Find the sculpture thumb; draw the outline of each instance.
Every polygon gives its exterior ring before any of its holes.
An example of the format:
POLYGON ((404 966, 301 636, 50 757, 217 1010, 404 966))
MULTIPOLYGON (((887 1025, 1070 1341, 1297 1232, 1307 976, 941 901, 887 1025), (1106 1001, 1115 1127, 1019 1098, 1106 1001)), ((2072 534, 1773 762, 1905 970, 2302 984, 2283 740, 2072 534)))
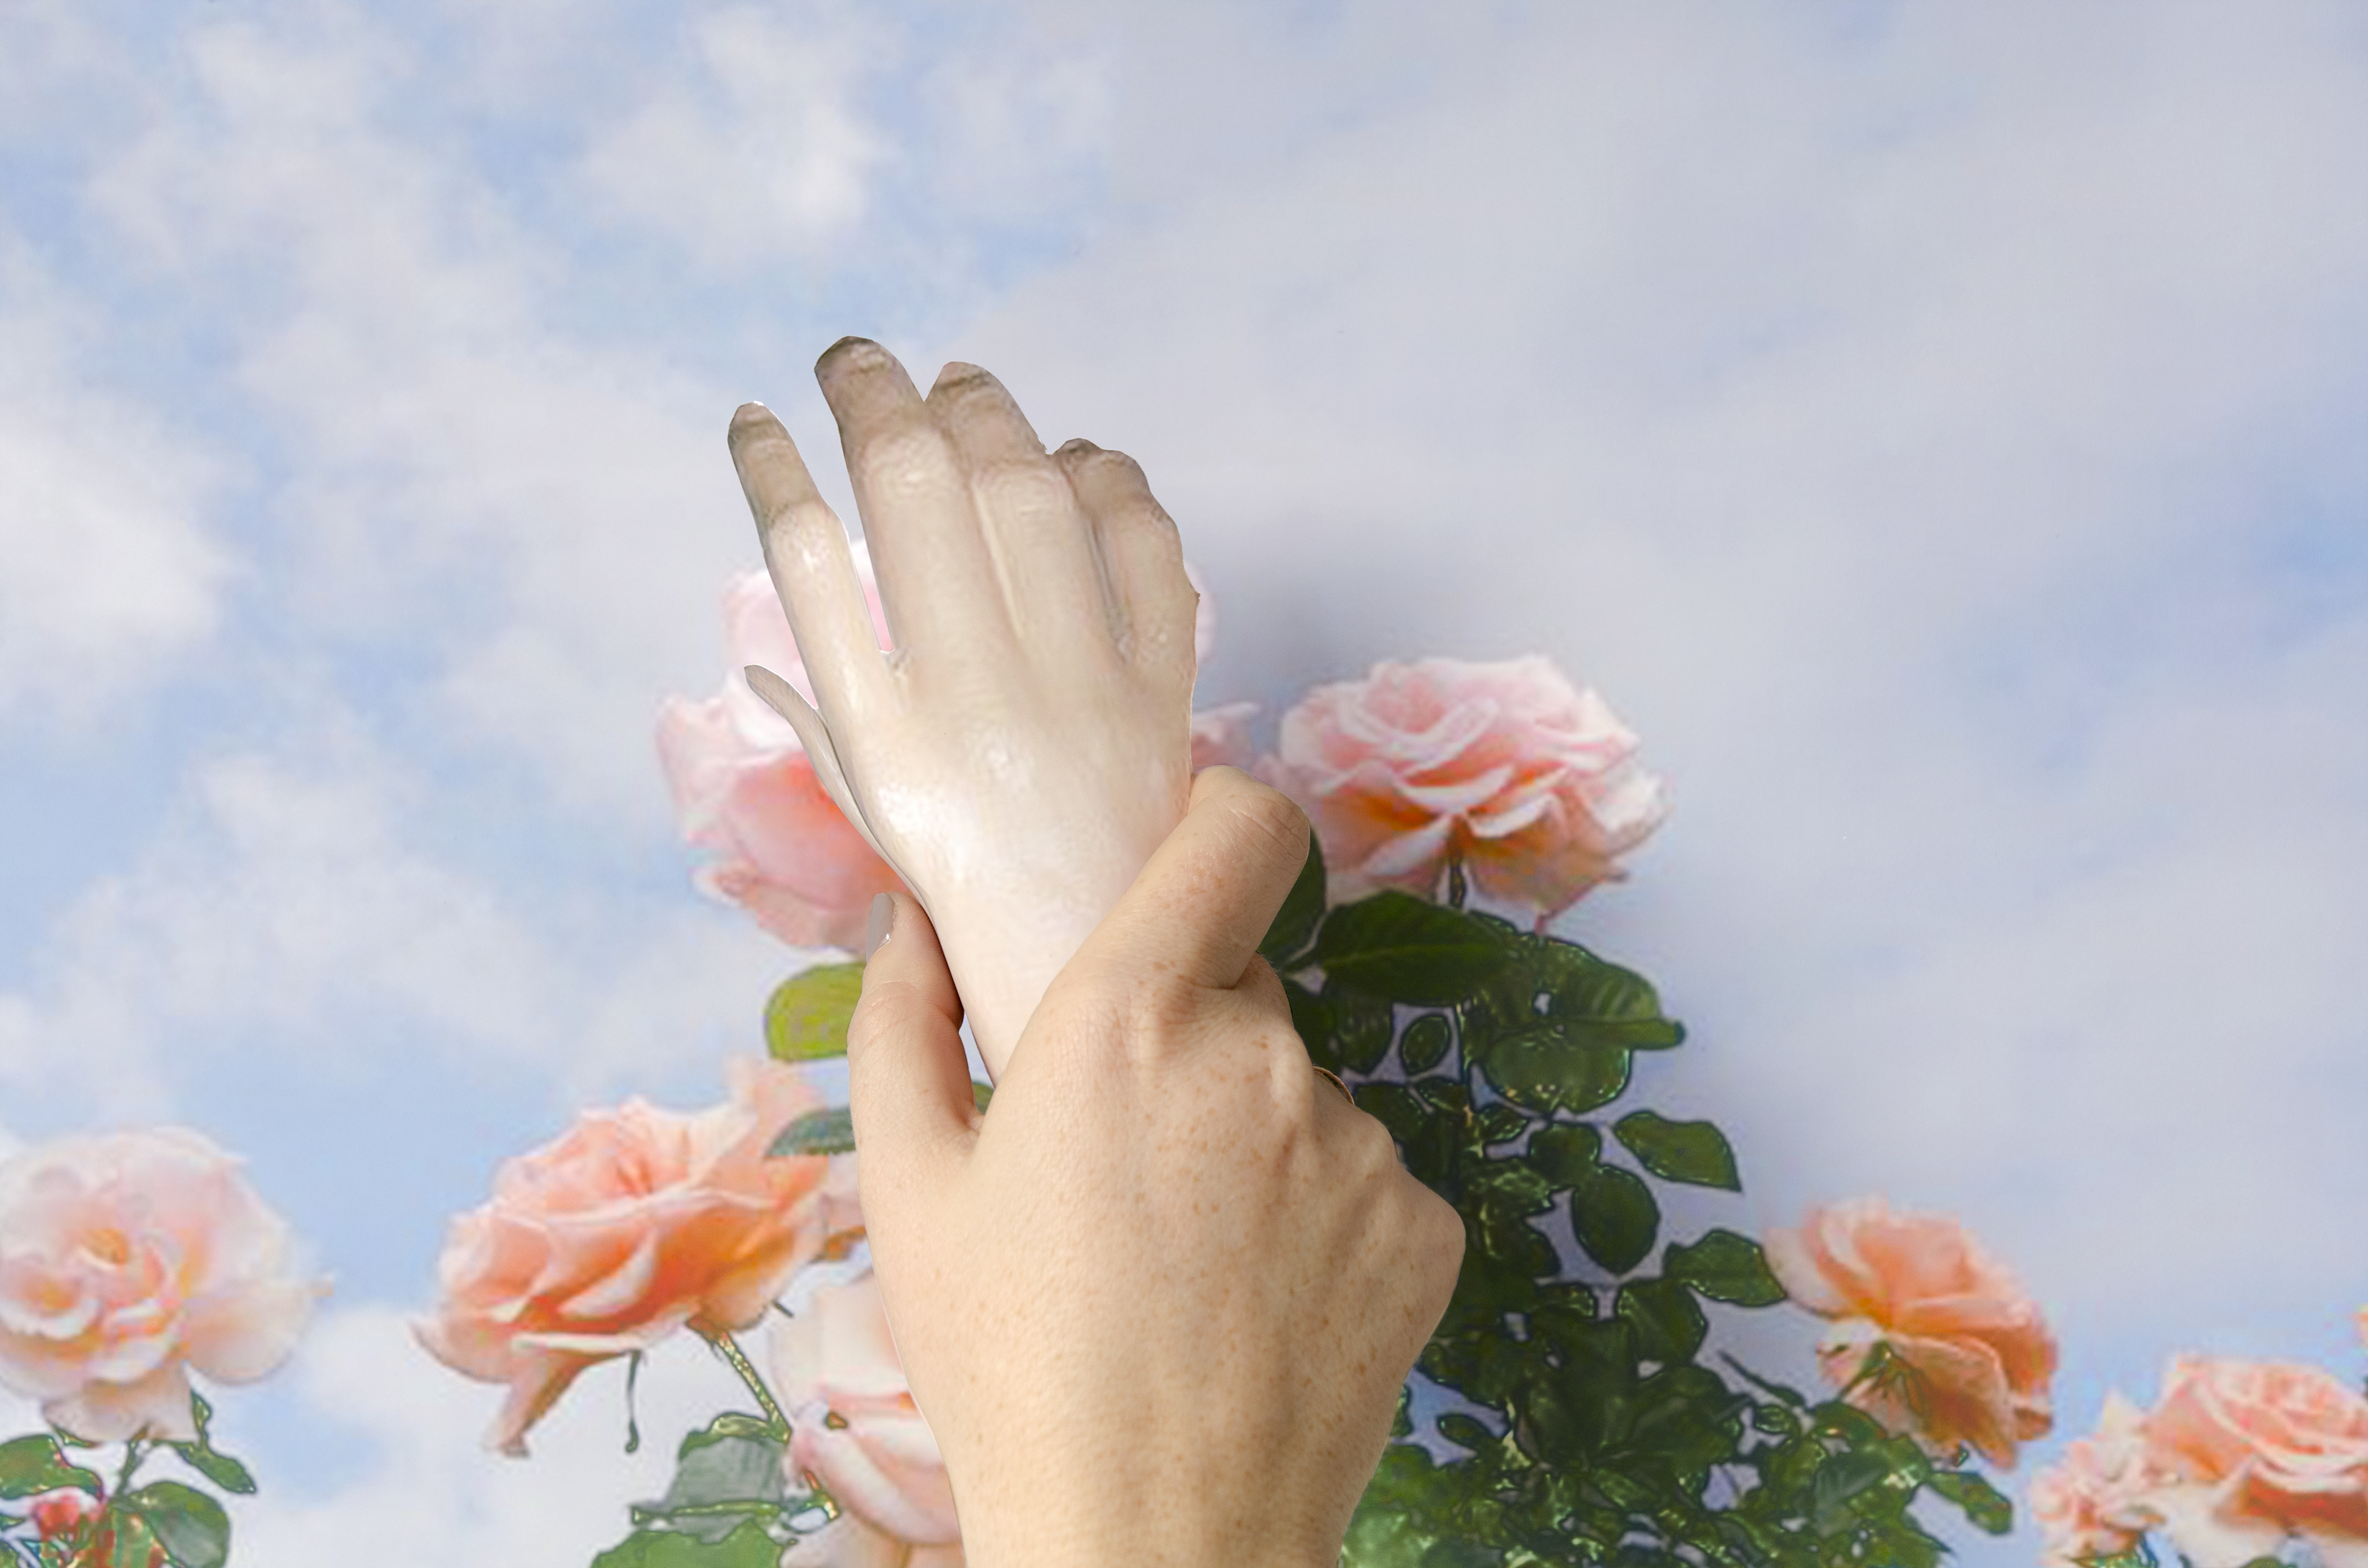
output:
POLYGON ((861 994, 848 1027, 849 1097, 867 1230, 893 1229, 906 1195, 920 1197, 938 1189, 975 1136, 977 1115, 960 1027, 963 1008, 933 926, 918 902, 902 892, 878 894, 871 910, 861 994))

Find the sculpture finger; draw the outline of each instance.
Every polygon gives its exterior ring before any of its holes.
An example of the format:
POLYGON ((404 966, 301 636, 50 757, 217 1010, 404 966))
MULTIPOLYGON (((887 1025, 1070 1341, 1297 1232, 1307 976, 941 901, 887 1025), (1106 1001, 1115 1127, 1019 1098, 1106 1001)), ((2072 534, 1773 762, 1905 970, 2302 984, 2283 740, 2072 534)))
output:
POLYGON ((1013 625, 1022 643, 1042 652, 1056 667, 1099 674, 1116 664, 1121 619, 1115 588, 1108 581, 1094 528, 1060 466, 1051 460, 1017 404, 998 380, 979 367, 958 363, 946 365, 927 401, 964 469, 978 517, 996 565, 1013 625))
POLYGON ((728 442, 757 527, 764 558, 822 707, 850 721, 883 710, 887 668, 843 525, 818 493, 796 447, 778 420, 760 404, 748 403, 734 413, 728 442))
POLYGON ((746 665, 742 672, 753 691, 792 726, 827 795, 879 857, 903 877, 903 869, 882 846, 850 788, 834 740, 825 722, 788 680, 762 665, 746 665))
POLYGON ((995 565, 977 519, 964 474, 951 443, 896 359, 873 342, 850 336, 835 345, 817 363, 816 375, 839 429, 893 640, 898 649, 936 666, 931 649, 967 664, 1010 643, 1012 633, 995 565))
POLYGON ((1121 640, 1121 656, 1153 678, 1178 682, 1189 696, 1197 668, 1193 630, 1198 596, 1186 574, 1177 526, 1152 495, 1141 467, 1129 457, 1080 439, 1065 443, 1054 455, 1097 531, 1111 584, 1116 590, 1126 629, 1121 640))

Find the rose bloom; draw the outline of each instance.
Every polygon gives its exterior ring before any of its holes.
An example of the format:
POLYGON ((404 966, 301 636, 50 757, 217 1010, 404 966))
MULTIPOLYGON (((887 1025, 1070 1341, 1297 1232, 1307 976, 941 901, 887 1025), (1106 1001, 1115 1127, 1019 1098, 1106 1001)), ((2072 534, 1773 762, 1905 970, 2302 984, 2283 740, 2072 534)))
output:
POLYGON ((2186 1356, 2173 1358, 2158 1405, 2144 1418, 2143 1432, 2150 1461, 2171 1479, 2152 1495, 2177 1546, 2198 1568, 2230 1568, 2275 1551, 2291 1532, 2311 1542, 2325 1568, 2368 1568, 2368 1400, 2342 1380, 2309 1366, 2186 1356))
POLYGON ((2149 1499, 2157 1478, 2149 1460, 2142 1433, 2143 1413, 2118 1393, 2109 1394, 2096 1434, 2070 1444, 2056 1464, 2036 1474, 2027 1492, 2032 1517, 2044 1535, 2042 1568, 2077 1568, 2083 1559, 2116 1555, 2132 1550, 2146 1531, 2163 1521, 2149 1499))
POLYGON ((784 1462, 792 1476, 808 1471, 845 1507, 843 1517, 783 1560, 785 1568, 961 1568, 963 1558, 952 1490, 939 1448, 910 1393, 894 1346, 875 1276, 867 1273, 850 1283, 820 1287, 802 1312, 773 1322, 769 1348, 776 1390, 791 1420, 794 1435, 784 1462))
POLYGON ((256 1194, 233 1157, 194 1131, 164 1128, 64 1140, 27 1151, 0 1169, 0 1382, 41 1402, 46 1420, 88 1441, 195 1440, 189 1371, 229 1384, 256 1381, 275 1370, 292 1351, 325 1284, 296 1270, 289 1228, 256 1194))
POLYGON ((486 1444, 515 1456, 525 1452, 524 1436, 587 1366, 649 1346, 687 1326, 707 1334, 753 1325, 798 1269, 823 1252, 846 1205, 825 1156, 768 1158, 765 1150, 788 1123, 824 1104, 795 1068, 766 1058, 729 1061, 730 1102, 693 1115, 663 1110, 637 1098, 616 1109, 587 1112, 559 1140, 502 1166, 491 1202, 454 1221, 439 1266, 444 1298, 435 1318, 414 1326, 427 1350, 465 1376, 507 1385, 508 1392, 486 1444))
POLYGON ((1388 885, 1432 897, 1451 857, 1462 859, 1473 884, 1486 896, 1536 908, 1540 928, 1593 887, 1623 875, 1615 858, 1638 845, 1667 814, 1665 786, 1633 762, 1638 741, 1593 690, 1576 688, 1547 659, 1532 656, 1485 665, 1443 658, 1375 665, 1365 679, 1317 687, 1282 717, 1278 751, 1256 770, 1308 811, 1324 851, 1333 899, 1345 902, 1388 885))
POLYGON ((1798 1232, 1773 1230, 1764 1244, 1769 1264, 1794 1301, 1835 1323, 1817 1350, 1822 1369, 1851 1401, 1896 1433, 1913 1433, 1938 1455, 1968 1444, 2000 1469, 2014 1465, 2020 1442, 2044 1436, 2052 1426, 2050 1385, 2057 1359, 2056 1345, 2035 1306, 2012 1278, 1952 1218, 1895 1211, 1878 1196, 1815 1209, 1798 1232), (1895 1365, 1858 1381, 1879 1346, 1887 1348, 1895 1365))
MULTIPOLYGON (((746 907, 763 928, 791 946, 859 950, 874 895, 905 888, 903 881, 832 801, 791 726, 750 688, 742 671, 752 663, 779 673, 812 704, 816 695, 768 573, 759 567, 732 579, 722 597, 729 674, 719 695, 700 702, 671 697, 661 706, 656 731, 659 754, 686 839, 718 855, 694 875, 703 892, 746 907)), ((1237 704, 1193 716, 1193 767, 1247 761, 1246 721, 1254 705, 1237 704)), ((867 547, 858 540, 849 545, 881 647, 891 647, 885 615, 867 547)), ((1213 626, 1212 602, 1202 594, 1196 617, 1196 653, 1205 659, 1213 626)))

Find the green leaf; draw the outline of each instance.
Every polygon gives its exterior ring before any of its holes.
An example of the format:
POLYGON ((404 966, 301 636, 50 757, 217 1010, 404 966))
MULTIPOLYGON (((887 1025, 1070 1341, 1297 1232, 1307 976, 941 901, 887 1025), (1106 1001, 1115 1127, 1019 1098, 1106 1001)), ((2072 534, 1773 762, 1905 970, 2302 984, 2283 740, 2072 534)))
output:
POLYGON ((983 1113, 987 1109, 994 1091, 992 1085, 985 1082, 973 1081, 971 1085, 975 1108, 983 1113))
POLYGON ((1508 954, 1488 932, 1464 915, 1391 888, 1334 910, 1323 924, 1313 956, 1326 976, 1388 1001, 1428 1006, 1446 1006, 1464 1000, 1506 965, 1508 954))
POLYGON ((1481 1064, 1490 1084, 1508 1100, 1532 1110, 1586 1112, 1608 1104, 1626 1089, 1632 1074, 1630 1052, 1577 1042, 1565 1026, 1545 1021, 1521 1028, 1489 1044, 1481 1064))
POLYGON ((1280 972, 1294 967, 1292 960, 1305 949, 1325 910, 1326 876, 1319 842, 1311 830, 1307 859, 1258 950, 1280 972))
POLYGON ((860 997, 864 965, 859 961, 813 966, 782 983, 772 994, 765 1012, 765 1032, 771 1056, 790 1062, 845 1055, 848 1023, 860 997))
POLYGON ((1321 997, 1331 1030, 1336 1059, 1340 1065, 1361 1074, 1373 1073, 1388 1052, 1395 1028, 1395 1015, 1389 1003, 1360 993, 1327 973, 1321 997))
POLYGON ((1652 1251, 1659 1219, 1658 1207, 1644 1181, 1619 1166, 1599 1165, 1573 1188, 1572 1210, 1574 1233, 1590 1257, 1615 1275, 1635 1267, 1652 1251))
POLYGON ((1666 1365, 1691 1361, 1707 1335, 1707 1320, 1690 1290, 1680 1282, 1664 1278, 1631 1281, 1621 1287, 1613 1311, 1634 1325, 1639 1356, 1644 1359, 1666 1365))
POLYGON ((1282 982, 1291 1011, 1292 1026, 1315 1063, 1338 1071, 1343 1064, 1333 1039, 1333 1019, 1330 1005, 1297 981, 1287 978, 1282 982))
POLYGON ((1527 1152, 1530 1161, 1555 1189, 1577 1187, 1600 1165, 1601 1137, 1598 1128, 1588 1123, 1552 1125, 1542 1129, 1531 1138, 1527 1152))
POLYGON ((664 1520, 677 1531, 712 1545, 725 1541, 753 1517, 761 1520, 777 1517, 788 1495, 782 1467, 783 1443, 761 1420, 734 1412, 719 1417, 705 1429, 689 1434, 680 1447, 677 1470, 664 1499, 632 1510, 637 1525, 664 1520))
POLYGON ((1443 1059, 1452 1041, 1452 1029, 1445 1016, 1432 1012, 1418 1017, 1409 1025, 1400 1041, 1400 1063, 1410 1077, 1428 1073, 1443 1059))
MULTIPOLYGON (((111 1546, 107 1562, 98 1568, 149 1568, 154 1551, 160 1544, 150 1523, 136 1513, 128 1509, 117 1513, 111 1522, 110 1535, 111 1546)), ((186 1563, 184 1568, 195 1568, 205 1560, 199 1559, 186 1563)))
POLYGON ((1822 1536, 1837 1534, 1849 1524, 1847 1514, 1853 1501, 1889 1479, 1892 1469, 1890 1460, 1882 1453, 1852 1449, 1831 1454, 1816 1470, 1812 1487, 1812 1509, 1814 1527, 1822 1536))
POLYGON ((168 1444, 177 1456, 198 1472, 224 1490, 236 1494, 254 1494, 257 1486, 249 1470, 238 1460, 215 1449, 211 1442, 211 1421, 213 1408, 194 1388, 191 1392, 191 1414, 197 1436, 194 1441, 177 1441, 168 1444))
POLYGON ((2011 1532, 2014 1510, 2010 1501, 1980 1475, 1968 1471, 1943 1471, 1930 1474, 1926 1483, 1932 1491, 1957 1506, 1975 1528, 1997 1537, 2011 1532))
POLYGON ((65 1462, 57 1440, 48 1434, 35 1434, 0 1444, 0 1498, 15 1499, 58 1488, 75 1487, 98 1494, 104 1491, 104 1480, 95 1471, 65 1462))
POLYGON ((1710 1120, 1675 1121, 1649 1110, 1639 1110, 1622 1119, 1614 1127, 1615 1135, 1650 1173, 1669 1181, 1740 1191, 1741 1186, 1731 1147, 1722 1131, 1710 1120))
POLYGON ((768 1157, 833 1155, 851 1153, 856 1149, 849 1110, 846 1108, 827 1108, 803 1115, 786 1126, 768 1148, 768 1157))
POLYGON ((1571 1028, 1575 1037, 1591 1043, 1632 1049, 1668 1049, 1682 1042, 1683 1028, 1662 1015, 1656 990, 1639 974, 1604 960, 1576 945, 1551 938, 1542 956, 1543 977, 1547 994, 1547 1016, 1571 1028))
POLYGON ((1769 1268, 1759 1243, 1722 1228, 1711 1230, 1691 1245, 1672 1243, 1664 1255, 1663 1274, 1681 1280, 1708 1299, 1748 1307, 1768 1306, 1787 1299, 1786 1292, 1769 1268))
POLYGON ((204 1477, 225 1491, 237 1494, 253 1494, 256 1490, 256 1484, 251 1473, 241 1461, 231 1456, 195 1444, 176 1442, 170 1445, 179 1458, 204 1477))
POLYGON ((1531 1118, 1508 1102, 1498 1101, 1486 1107, 1475 1114, 1480 1144, 1485 1147, 1514 1142, 1531 1123, 1531 1118))
MULTIPOLYGON (((229 1560, 231 1523, 220 1502, 208 1494, 179 1483, 165 1481, 147 1484, 120 1500, 145 1524, 176 1568, 219 1568, 229 1560)), ((145 1568, 144 1553, 137 1561, 145 1568)))
POLYGON ((768 1533, 759 1520, 744 1519, 727 1535, 712 1541, 678 1530, 642 1529, 595 1559, 591 1568, 775 1568, 784 1548, 768 1533))

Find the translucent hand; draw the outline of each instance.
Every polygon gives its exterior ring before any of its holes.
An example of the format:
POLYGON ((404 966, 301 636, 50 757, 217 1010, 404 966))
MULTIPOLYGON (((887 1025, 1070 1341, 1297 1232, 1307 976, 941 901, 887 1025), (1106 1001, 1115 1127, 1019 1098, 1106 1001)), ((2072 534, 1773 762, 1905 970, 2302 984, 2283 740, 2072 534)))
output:
POLYGON ((1178 532, 1131 458, 1075 440, 1049 455, 1002 384, 975 366, 949 364, 925 400, 894 358, 871 341, 848 337, 823 355, 815 373, 837 424, 894 650, 880 650, 841 521, 822 499, 791 436, 762 405, 743 406, 731 424, 731 449, 820 711, 776 673, 750 666, 749 685, 793 726, 834 801, 915 892, 937 929, 989 1074, 997 1077, 1042 993, 1184 815, 1189 798, 1195 593, 1185 574, 1178 532))

